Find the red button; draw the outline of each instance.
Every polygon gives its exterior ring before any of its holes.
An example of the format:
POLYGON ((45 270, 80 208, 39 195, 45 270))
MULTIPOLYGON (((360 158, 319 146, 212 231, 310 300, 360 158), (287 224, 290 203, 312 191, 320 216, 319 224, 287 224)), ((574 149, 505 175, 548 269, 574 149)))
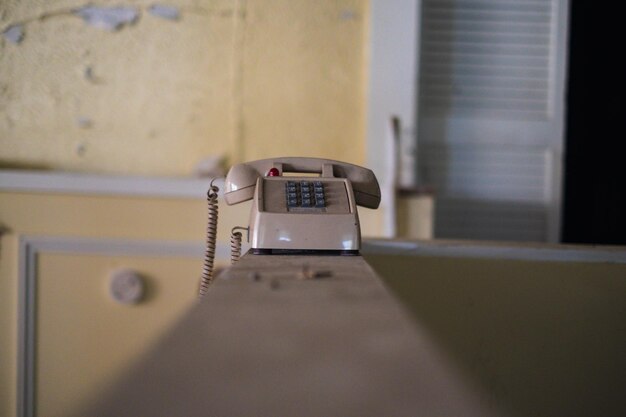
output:
POLYGON ((274 167, 268 171, 266 176, 272 177, 279 176, 280 176, 280 173, 278 169, 274 167))

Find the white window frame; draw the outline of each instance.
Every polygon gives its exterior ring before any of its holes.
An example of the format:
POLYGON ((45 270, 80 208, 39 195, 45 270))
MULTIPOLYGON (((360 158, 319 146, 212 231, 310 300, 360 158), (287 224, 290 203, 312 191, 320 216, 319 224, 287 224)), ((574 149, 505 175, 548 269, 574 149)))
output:
POLYGON ((419 16, 421 0, 370 0, 370 42, 366 148, 367 156, 367 166, 375 172, 381 185, 382 199, 380 208, 383 218, 383 234, 387 237, 395 237, 395 185, 396 165, 390 123, 391 117, 398 117, 406 130, 416 131, 417 101, 418 94, 419 16))
MULTIPOLYGON (((420 34, 419 27, 421 7, 421 0, 370 0, 370 43, 366 143, 367 165, 374 170, 380 182, 383 196, 380 209, 384 218, 383 234, 388 237, 395 237, 395 182, 396 163, 389 122, 392 116, 399 117, 406 129, 417 132, 419 85, 419 80, 420 34)), ((564 146, 565 90, 569 9, 569 0, 558 0, 555 27, 557 32, 553 38, 557 45, 554 72, 551 76, 556 84, 555 96, 551 98, 555 112, 564 116, 557 129, 561 137, 552 144, 549 167, 552 173, 548 187, 547 241, 553 243, 560 242, 564 146)))

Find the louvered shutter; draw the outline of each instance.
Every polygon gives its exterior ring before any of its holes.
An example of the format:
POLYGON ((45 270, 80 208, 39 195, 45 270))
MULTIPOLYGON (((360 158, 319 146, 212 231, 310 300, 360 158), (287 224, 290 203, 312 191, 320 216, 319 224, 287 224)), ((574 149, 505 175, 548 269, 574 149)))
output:
POLYGON ((421 22, 418 143, 419 173, 421 181, 433 185, 437 193, 435 236, 439 238, 457 238, 536 241, 554 241, 558 240, 562 146, 565 27, 567 2, 562 0, 527 1, 423 0, 421 22))

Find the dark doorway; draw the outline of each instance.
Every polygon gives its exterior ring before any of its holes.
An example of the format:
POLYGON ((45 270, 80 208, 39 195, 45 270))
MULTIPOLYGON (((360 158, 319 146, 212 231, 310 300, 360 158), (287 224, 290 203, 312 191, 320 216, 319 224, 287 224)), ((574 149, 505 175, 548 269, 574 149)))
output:
POLYGON ((565 163, 562 241, 568 243, 609 244, 626 244, 626 174, 624 146, 626 139, 626 61, 623 55, 625 40, 622 15, 615 10, 610 10, 593 2, 579 0, 570 2, 570 35, 566 129, 565 134, 565 163))

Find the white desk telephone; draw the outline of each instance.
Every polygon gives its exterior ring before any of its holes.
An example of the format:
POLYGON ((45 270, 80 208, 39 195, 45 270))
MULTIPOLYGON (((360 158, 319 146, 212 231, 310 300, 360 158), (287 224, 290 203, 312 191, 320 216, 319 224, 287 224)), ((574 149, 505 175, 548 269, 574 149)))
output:
POLYGON ((249 225, 252 251, 258 253, 271 250, 288 251, 295 250, 358 251, 360 247, 360 232, 358 215, 355 204, 370 208, 377 208, 380 202, 380 188, 372 171, 358 166, 325 159, 307 158, 280 158, 262 160, 233 166, 226 177, 224 197, 228 205, 232 205, 254 198, 249 225), (320 177, 300 176, 283 176, 283 173, 318 173, 320 177))
MULTIPOLYGON (((227 204, 231 205, 254 199, 248 228, 251 252, 256 254, 297 253, 359 254, 361 242, 360 226, 356 205, 376 209, 379 205, 381 196, 378 181, 371 170, 358 166, 328 159, 286 157, 282 158, 267 159, 234 165, 228 172, 225 182, 224 198, 227 204), (314 176, 296 174, 319 174, 314 176)), ((207 255, 214 256, 217 211, 212 220, 211 211, 212 198, 216 209, 217 188, 212 185, 209 194, 209 224, 207 230, 207 255), (209 240, 213 240, 211 249, 209 240)), ((205 258, 205 271, 209 266, 212 274, 212 258, 208 266, 205 258)), ((213 280, 211 275, 206 281, 213 280)))

